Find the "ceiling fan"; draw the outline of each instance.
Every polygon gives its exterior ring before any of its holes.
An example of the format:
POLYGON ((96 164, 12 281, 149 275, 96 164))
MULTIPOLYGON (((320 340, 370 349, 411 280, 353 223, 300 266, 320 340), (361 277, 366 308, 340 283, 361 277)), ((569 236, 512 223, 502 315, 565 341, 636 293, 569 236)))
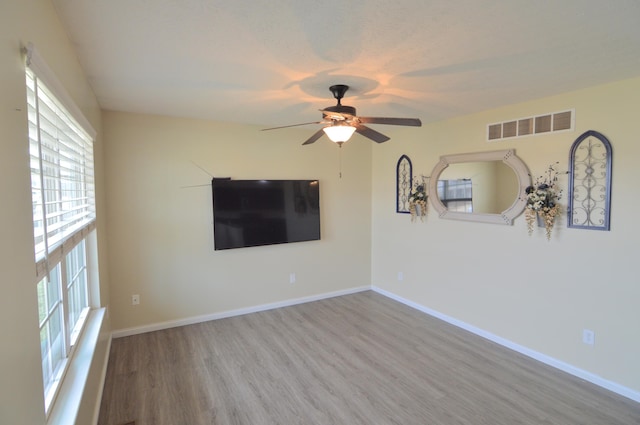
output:
POLYGON ((314 124, 322 124, 325 126, 316 132, 302 144, 307 145, 313 143, 325 134, 333 141, 340 146, 349 139, 354 132, 358 133, 378 143, 386 142, 390 138, 363 124, 378 124, 408 126, 421 126, 421 119, 413 118, 366 117, 357 117, 355 108, 351 106, 342 105, 341 100, 346 92, 350 87, 346 85, 332 85, 329 89, 337 100, 337 104, 320 110, 322 113, 322 121, 311 122, 263 129, 264 131, 314 124))

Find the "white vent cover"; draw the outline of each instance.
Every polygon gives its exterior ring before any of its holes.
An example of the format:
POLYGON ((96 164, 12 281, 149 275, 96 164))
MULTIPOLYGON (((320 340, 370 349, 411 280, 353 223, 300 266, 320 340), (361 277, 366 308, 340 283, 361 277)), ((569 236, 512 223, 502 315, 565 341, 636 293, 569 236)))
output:
POLYGON ((487 125, 487 141, 494 141, 519 137, 536 135, 564 131, 570 131, 574 130, 575 116, 575 110, 572 110, 550 113, 533 117, 529 117, 487 125))

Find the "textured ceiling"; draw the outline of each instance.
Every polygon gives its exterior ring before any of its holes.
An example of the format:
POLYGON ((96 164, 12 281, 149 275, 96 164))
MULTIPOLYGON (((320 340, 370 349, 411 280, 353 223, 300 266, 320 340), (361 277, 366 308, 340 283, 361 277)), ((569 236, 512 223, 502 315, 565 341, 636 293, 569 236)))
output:
POLYGON ((273 126, 313 121, 322 118, 318 109, 336 104, 328 88, 332 83, 352 86, 342 103, 357 107, 360 116, 416 117, 429 122, 616 80, 640 76, 640 2, 636 0, 454 0, 325 0, 321 1, 299 0, 53 0, 100 104, 103 109, 189 117, 273 126))

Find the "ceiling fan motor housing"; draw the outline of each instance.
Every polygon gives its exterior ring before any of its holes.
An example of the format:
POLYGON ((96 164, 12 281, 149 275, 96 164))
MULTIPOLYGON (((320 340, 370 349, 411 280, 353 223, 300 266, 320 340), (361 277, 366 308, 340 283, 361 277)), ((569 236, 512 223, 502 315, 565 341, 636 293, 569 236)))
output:
POLYGON ((356 110, 354 107, 341 105, 337 105, 335 106, 327 107, 322 110, 324 112, 332 112, 341 114, 345 114, 349 115, 356 116, 356 110))

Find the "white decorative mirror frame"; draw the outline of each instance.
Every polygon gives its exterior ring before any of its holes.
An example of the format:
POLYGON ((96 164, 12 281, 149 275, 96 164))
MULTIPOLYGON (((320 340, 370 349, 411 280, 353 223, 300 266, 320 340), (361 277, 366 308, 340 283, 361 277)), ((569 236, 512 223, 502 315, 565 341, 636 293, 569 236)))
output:
POLYGON ((429 197, 434 208, 441 218, 488 223, 511 225, 514 219, 523 212, 526 206, 525 189, 531 185, 531 178, 526 164, 515 154, 515 149, 504 150, 448 155, 441 156, 439 161, 432 171, 429 182, 429 197), (518 180, 518 195, 510 207, 498 214, 484 213, 473 213, 449 211, 439 198, 437 189, 438 181, 443 171, 451 164, 475 162, 484 162, 487 161, 501 161, 513 170, 518 180))

